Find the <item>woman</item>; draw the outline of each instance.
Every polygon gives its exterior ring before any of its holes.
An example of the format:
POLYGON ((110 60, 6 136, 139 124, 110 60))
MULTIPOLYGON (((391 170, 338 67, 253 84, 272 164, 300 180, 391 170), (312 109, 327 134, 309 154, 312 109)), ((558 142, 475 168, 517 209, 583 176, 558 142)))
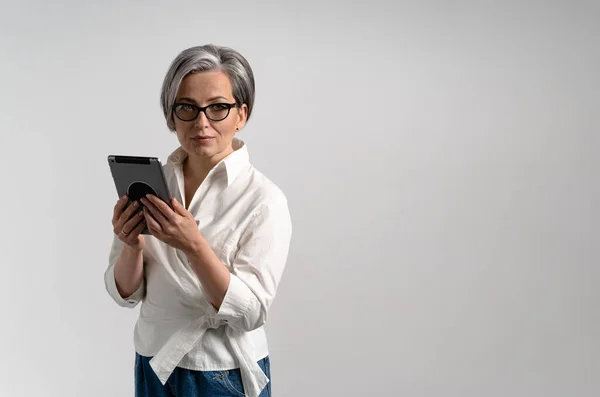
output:
POLYGON ((105 276, 106 289, 118 305, 131 308, 142 302, 134 333, 136 355, 135 374, 136 396, 250 396, 270 396, 270 361, 264 325, 286 263, 292 228, 286 197, 277 186, 251 165, 246 144, 234 135, 244 128, 252 113, 255 91, 253 72, 245 58, 230 48, 208 45, 190 48, 180 53, 171 64, 162 85, 161 104, 169 129, 176 133, 180 145, 168 158, 163 168, 172 197, 172 208, 151 194, 123 210, 129 199, 125 196, 116 203, 112 220, 115 235, 105 276), (146 225, 151 235, 140 235, 146 225))

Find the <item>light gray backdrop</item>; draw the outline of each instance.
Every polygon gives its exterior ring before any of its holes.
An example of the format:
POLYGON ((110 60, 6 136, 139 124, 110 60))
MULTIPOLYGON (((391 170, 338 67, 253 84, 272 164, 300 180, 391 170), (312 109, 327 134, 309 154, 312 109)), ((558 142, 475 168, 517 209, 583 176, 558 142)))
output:
POLYGON ((334 396, 591 397, 600 395, 599 236, 599 11, 598 2, 353 2, 229 2, 108 1, 4 2, 0 14, 0 115, 2 159, 2 222, 1 257, 0 396, 131 396, 133 392, 132 330, 138 311, 118 308, 104 291, 103 278, 112 237, 111 214, 117 197, 106 161, 107 154, 155 155, 165 159, 178 143, 166 128, 159 106, 160 85, 171 59, 184 48, 210 42, 235 47, 251 61, 257 80, 256 113, 240 137, 247 141, 253 163, 287 192, 294 221, 294 236, 287 268, 267 326, 272 356, 273 392, 276 397, 334 396))

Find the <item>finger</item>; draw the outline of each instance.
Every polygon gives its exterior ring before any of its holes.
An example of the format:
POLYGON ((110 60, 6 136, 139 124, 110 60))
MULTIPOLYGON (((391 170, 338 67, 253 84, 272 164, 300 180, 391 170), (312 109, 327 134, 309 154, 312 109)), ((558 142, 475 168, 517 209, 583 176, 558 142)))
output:
MULTIPOLYGON (((128 208, 123 212, 122 212, 117 221, 114 225, 114 231, 116 234, 120 234, 122 230, 126 227, 127 222, 131 219, 135 211, 139 209, 139 202, 135 202, 130 204, 128 208)), ((126 232, 132 229, 127 227, 126 232)))
POLYGON ((164 201, 156 196, 151 194, 149 194, 145 197, 152 202, 167 219, 174 220, 174 212, 172 208, 164 201))
POLYGON ((127 201, 127 195, 125 195, 118 200, 114 207, 113 212, 113 218, 112 220, 114 225, 117 222, 125 205, 127 201))
POLYGON ((175 212, 182 216, 187 216, 188 212, 183 206, 176 198, 172 198, 171 201, 171 203, 175 212))
POLYGON ((157 221, 162 224, 167 224, 172 221, 172 216, 170 217, 165 215, 157 206, 154 201, 150 201, 150 200, 146 198, 142 198, 141 200, 144 205, 150 212, 156 220, 157 221))
POLYGON ((124 225, 134 214, 139 209, 140 205, 140 204, 137 200, 129 205, 121 215, 118 221, 122 225, 124 225))
POLYGON ((144 218, 142 217, 141 221, 135 227, 131 232, 130 235, 132 237, 138 237, 139 235, 143 230, 146 226, 146 222, 144 218))
POLYGON ((147 225, 148 225, 149 229, 160 232, 162 230, 162 226, 160 224, 153 216, 146 206, 143 211, 147 225))
POLYGON ((125 224, 122 229, 123 230, 128 234, 131 234, 131 231, 135 229, 139 222, 144 219, 143 212, 139 211, 139 212, 133 215, 125 224))

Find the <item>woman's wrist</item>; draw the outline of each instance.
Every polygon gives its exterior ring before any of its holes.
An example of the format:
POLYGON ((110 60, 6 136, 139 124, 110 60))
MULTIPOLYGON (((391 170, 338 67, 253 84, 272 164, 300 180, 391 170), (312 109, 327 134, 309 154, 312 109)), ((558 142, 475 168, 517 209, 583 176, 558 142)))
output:
POLYGON ((128 254, 138 254, 143 251, 143 247, 144 248, 142 244, 137 244, 139 245, 133 246, 128 244, 124 244, 123 246, 123 250, 127 251, 128 254))
POLYGON ((195 258, 204 256, 205 250, 209 247, 208 243, 199 231, 194 237, 189 240, 189 244, 186 248, 182 250, 188 258, 195 257, 195 258))

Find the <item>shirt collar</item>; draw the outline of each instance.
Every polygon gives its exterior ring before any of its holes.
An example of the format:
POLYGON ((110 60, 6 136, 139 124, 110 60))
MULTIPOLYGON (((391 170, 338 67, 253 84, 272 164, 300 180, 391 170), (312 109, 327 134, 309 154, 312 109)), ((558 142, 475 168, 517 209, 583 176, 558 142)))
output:
MULTIPOLYGON (((228 186, 234 181, 243 169, 249 165, 249 154, 245 142, 237 138, 233 138, 232 145, 234 151, 223 159, 212 168, 210 172, 215 172, 224 169, 226 173, 228 186)), ((180 167, 188 156, 184 149, 180 146, 168 156, 167 162, 180 167)))

